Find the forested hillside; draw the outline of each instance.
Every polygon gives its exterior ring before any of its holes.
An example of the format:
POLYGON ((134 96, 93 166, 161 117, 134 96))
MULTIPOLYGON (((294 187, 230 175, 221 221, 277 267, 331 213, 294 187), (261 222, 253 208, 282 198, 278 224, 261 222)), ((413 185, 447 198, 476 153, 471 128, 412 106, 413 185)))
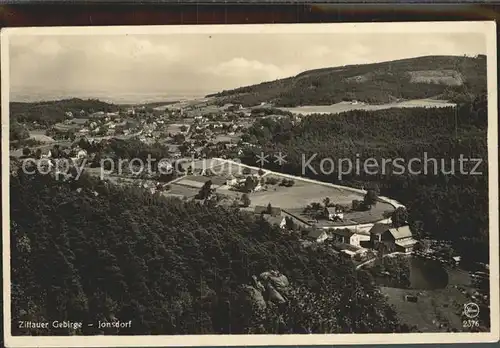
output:
MULTIPOLYGON (((95 322, 99 320, 132 320, 132 327, 114 332, 120 334, 292 333, 365 332, 386 332, 409 331, 408 327, 398 325, 392 309, 388 307, 367 273, 355 271, 351 263, 320 248, 304 249, 294 235, 284 235, 278 227, 271 227, 266 221, 231 210, 152 195, 139 189, 113 187, 84 175, 78 181, 60 182, 49 176, 23 174, 21 170, 12 174, 10 187, 12 279, 12 321, 25 320, 37 321, 64 320, 95 322), (286 298, 284 303, 274 305, 270 303, 259 311, 245 295, 245 284, 252 284, 252 276, 275 269, 288 279, 280 293, 286 298)), ((99 329, 84 326, 83 333, 99 335, 99 329)), ((66 335, 75 331, 50 329, 49 334, 66 335)), ((13 324, 14 334, 28 334, 13 324)), ((34 330, 30 334, 48 334, 34 330)))
POLYGON ((448 56, 430 56, 398 60, 389 62, 371 64, 346 66, 313 70, 304 72, 297 76, 221 92, 213 95, 218 98, 219 103, 240 103, 246 106, 258 105, 262 102, 272 103, 276 106, 288 107, 303 105, 330 105, 345 100, 349 101, 356 100, 374 104, 391 102, 398 99, 437 98, 459 102, 470 99, 470 95, 475 96, 486 89, 486 56, 481 55, 474 58, 470 57, 448 56))
POLYGON ((98 112, 98 111, 111 112, 118 110, 118 106, 97 100, 93 99, 84 100, 76 98, 53 101, 47 101, 30 103, 18 102, 10 102, 10 122, 37 122, 44 125, 51 125, 63 121, 68 118, 65 112, 71 112, 74 117, 79 117, 82 110, 85 112, 84 117, 89 113, 98 112))
MULTIPOLYGON (((303 175, 324 181, 358 187, 377 186, 382 194, 400 201, 408 207, 413 228, 418 233, 425 232, 434 238, 452 240, 463 253, 464 257, 477 261, 488 262, 488 204, 487 101, 484 95, 478 97, 471 103, 461 105, 456 112, 454 108, 430 109, 421 108, 407 109, 391 109, 376 111, 353 111, 335 115, 313 115, 304 117, 301 123, 297 124, 286 118, 281 120, 263 119, 257 121, 244 137, 247 141, 260 145, 247 153, 243 161, 249 164, 255 164, 255 156, 261 152, 268 153, 283 152, 288 162, 281 167, 272 162, 265 166, 270 169, 297 175, 303 175), (401 159, 406 168, 411 159, 419 159, 423 164, 425 152, 428 159, 434 158, 438 167, 437 176, 434 171, 435 165, 431 160, 426 172, 413 174, 407 169, 403 172, 390 164, 382 166, 382 159, 401 159), (339 180, 338 159, 350 159, 354 169, 339 180), (469 175, 476 163, 469 162, 464 165, 464 174, 460 173, 459 156, 468 159, 481 159, 482 163, 476 170, 481 175, 469 175), (326 165, 326 174, 321 174, 320 167, 321 159, 331 158, 336 166, 330 174, 330 166, 326 165), (363 161, 369 158, 375 159, 379 165, 378 170, 372 166, 367 173, 363 167, 363 161), (359 158, 360 170, 356 172, 355 162, 359 158), (315 155, 309 166, 304 165, 315 155)), ((412 165, 413 173, 424 168, 415 161, 412 165)), ((347 171, 347 164, 342 170, 347 171)))

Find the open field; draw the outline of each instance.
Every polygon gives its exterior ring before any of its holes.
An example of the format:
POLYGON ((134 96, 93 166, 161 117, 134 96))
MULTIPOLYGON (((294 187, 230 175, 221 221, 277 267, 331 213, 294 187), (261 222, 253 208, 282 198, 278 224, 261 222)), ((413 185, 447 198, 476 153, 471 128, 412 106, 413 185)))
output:
POLYGON ((53 138, 46 135, 45 134, 46 131, 42 129, 43 130, 30 130, 29 132, 31 140, 32 139, 38 141, 42 143, 51 143, 56 141, 53 138))
POLYGON ((459 86, 463 84, 464 80, 463 76, 459 72, 455 70, 446 69, 444 70, 426 70, 412 71, 407 73, 411 76, 411 82, 416 83, 427 83, 444 84, 450 86, 459 86))
POLYGON ((214 140, 216 142, 231 142, 236 143, 239 141, 240 137, 240 135, 236 134, 232 135, 222 134, 217 134, 214 140))
MULTIPOLYGON (((283 178, 289 178, 278 173, 267 172, 263 175, 266 179, 273 178, 277 179, 277 183, 273 185, 269 184, 264 185, 267 189, 249 194, 251 202, 250 207, 269 204, 284 209, 295 215, 300 219, 309 220, 309 217, 302 215, 303 209, 308 205, 314 202, 321 203, 325 197, 329 197, 332 204, 338 204, 351 206, 353 200, 363 200, 363 194, 345 189, 314 182, 303 180, 297 177, 294 180, 294 185, 291 187, 280 186, 279 184, 283 178)), ((250 174, 258 174, 257 168, 249 168, 231 161, 226 162, 222 160, 218 166, 216 160, 214 160, 212 170, 217 175, 210 177, 192 175, 178 182, 181 186, 184 183, 193 187, 198 187, 208 180, 212 180, 214 187, 218 188, 218 192, 224 194, 234 197, 242 194, 237 192, 229 190, 224 183, 226 180, 226 175, 230 173, 237 174, 243 174, 243 168, 250 169, 250 174)), ((383 202, 379 202, 368 211, 350 212, 344 214, 344 222, 340 223, 325 221, 319 222, 322 227, 357 224, 379 221, 385 218, 385 213, 393 211, 394 207, 391 204, 383 202)))
POLYGON ((199 189, 174 183, 175 184, 170 184, 171 189, 164 193, 167 196, 182 196, 190 198, 194 197, 199 191, 199 189))
POLYGON ((311 183, 297 179, 293 187, 275 186, 276 190, 272 189, 268 191, 256 192, 251 195, 252 204, 257 205, 266 205, 270 202, 273 206, 278 206, 284 209, 292 209, 303 208, 307 205, 314 202, 321 202, 326 197, 330 197, 332 203, 350 205, 354 199, 362 199, 363 197, 356 193, 320 184, 311 183))
POLYGON ((355 110, 364 110, 369 111, 393 108, 429 107, 431 108, 438 107, 453 107, 456 105, 443 100, 425 99, 419 99, 417 100, 413 100, 398 102, 376 105, 361 103, 341 102, 336 104, 330 105, 304 106, 289 108, 279 108, 282 110, 288 111, 299 114, 307 115, 316 113, 321 114, 335 114, 355 110))
POLYGON ((180 124, 174 123, 176 124, 168 124, 166 127, 166 132, 169 133, 175 134, 183 132, 181 130, 182 126, 186 127, 186 132, 189 131, 190 125, 186 124, 180 124))
POLYGON ((257 174, 258 170, 257 169, 245 167, 244 165, 240 165, 236 163, 230 162, 223 162, 219 164, 215 163, 211 169, 215 174, 224 176, 230 174, 235 175, 239 174, 242 175, 244 170, 245 170, 245 173, 253 174, 257 174))
POLYGON ((403 289, 388 287, 380 287, 381 291, 387 298, 389 303, 394 307, 399 318, 404 322, 416 326, 423 332, 442 332, 448 329, 455 329, 459 331, 464 331, 461 321, 467 318, 462 315, 464 305, 471 300, 456 287, 470 288, 470 278, 467 273, 457 269, 448 269, 449 279, 449 284, 445 289, 427 290, 403 289), (413 295, 419 297, 416 303, 405 301, 405 295, 413 295))
MULTIPOLYGON (((184 169, 186 170, 190 167, 194 170, 201 170, 218 167, 222 162, 220 160, 216 159, 208 159, 194 160, 191 158, 182 158, 178 160, 184 169)), ((221 175, 225 175, 226 172, 223 170, 221 170, 221 175)), ((176 147, 178 146, 176 145, 172 145, 176 147)))
POLYGON ((224 185, 226 181, 224 177, 218 176, 211 176, 213 177, 194 175, 189 175, 184 178, 178 181, 177 180, 177 184, 185 186, 188 186, 200 189, 208 180, 212 181, 212 185, 215 189, 219 186, 224 185))

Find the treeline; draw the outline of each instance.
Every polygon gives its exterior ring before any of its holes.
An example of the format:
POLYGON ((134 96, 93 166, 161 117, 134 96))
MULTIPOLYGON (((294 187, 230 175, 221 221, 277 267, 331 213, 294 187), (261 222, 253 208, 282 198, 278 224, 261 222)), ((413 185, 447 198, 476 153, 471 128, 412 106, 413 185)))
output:
POLYGON ((65 113, 70 111, 74 117, 86 117, 91 113, 100 111, 109 112, 115 112, 120 108, 116 105, 108 103, 95 99, 89 99, 85 100, 76 98, 53 101, 45 101, 28 103, 20 102, 10 102, 10 122, 30 122, 28 123, 36 122, 42 125, 52 125, 56 123, 64 121, 69 117, 65 113), (79 114, 83 110, 85 114, 79 114))
MULTIPOLYGON (((90 322, 119 320, 124 321, 132 320, 132 327, 105 333, 126 334, 193 334, 383 332, 406 332, 411 329, 397 322, 394 311, 388 306, 367 273, 355 271, 351 261, 328 253, 326 249, 304 249, 296 235, 285 235, 279 228, 241 212, 236 208, 223 208, 149 194, 139 188, 119 188, 84 175, 78 180, 60 182, 47 175, 29 175, 17 170, 10 178, 12 297, 12 323, 22 320, 36 321, 67 320, 90 322), (291 281, 286 304, 268 305, 265 311, 257 311, 242 295, 242 285, 251 283, 252 276, 268 270, 278 270, 291 281)), ((23 330, 13 323, 13 334, 57 335, 102 333, 95 326, 74 330, 23 330)))
POLYGON ((398 99, 415 99, 437 97, 442 99, 460 102, 470 100, 470 95, 477 95, 486 89, 486 56, 480 55, 476 57, 440 56, 431 56, 407 59, 380 63, 329 68, 307 71, 294 77, 248 86, 211 95, 219 98, 221 103, 239 103, 246 106, 258 105, 262 102, 268 102, 281 107, 290 107, 304 105, 328 105, 344 101, 356 100, 376 104, 391 102, 398 99), (427 74, 429 76, 438 76, 442 73, 447 74, 456 79, 456 83, 450 83, 443 80, 431 81, 431 78, 420 82, 412 80, 411 74, 415 72, 427 74))
POLYGON ((488 202, 487 101, 485 96, 479 96, 471 103, 462 105, 456 110, 452 108, 427 109, 423 108, 381 110, 372 112, 364 111, 353 111, 336 115, 312 115, 304 118, 300 124, 294 124, 288 119, 275 120, 267 119, 258 120, 243 139, 261 146, 248 150, 242 161, 254 165, 256 156, 262 151, 266 153, 283 152, 288 162, 281 166, 274 163, 267 163, 266 168, 287 173, 360 188, 376 187, 382 194, 398 200, 408 207, 412 226, 417 233, 424 232, 435 238, 453 240, 465 257, 478 261, 488 261, 488 202), (482 175, 469 175, 478 161, 464 163, 464 174, 460 173, 459 159, 461 155, 466 159, 482 159, 476 171, 482 175), (348 172, 348 165, 338 169, 338 159, 346 159, 351 161, 353 168, 350 173, 339 176, 339 171, 348 172), (383 160, 402 158, 404 166, 403 172, 390 163, 383 165, 383 160), (379 165, 365 170, 362 163, 369 158, 375 159, 379 165), (437 166, 431 161, 427 166, 427 175, 424 171, 424 152, 428 158, 435 158, 437 166), (408 171, 411 159, 420 159, 421 163, 415 162, 411 164, 413 172, 422 170, 422 174, 413 174, 408 171), (321 160, 332 159, 335 167, 323 163, 324 173, 320 170, 321 160), (449 173, 452 169, 452 161, 454 161, 454 174, 449 173), (356 170, 356 160, 361 164, 356 170))

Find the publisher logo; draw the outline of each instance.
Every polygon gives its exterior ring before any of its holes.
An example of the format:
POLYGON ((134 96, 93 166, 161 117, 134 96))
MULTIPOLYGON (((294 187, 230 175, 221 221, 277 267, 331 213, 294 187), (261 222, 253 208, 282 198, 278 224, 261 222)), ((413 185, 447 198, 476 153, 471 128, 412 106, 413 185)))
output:
POLYGON ((476 318, 479 314, 479 307, 477 304, 473 303, 468 303, 464 305, 464 315, 472 319, 472 318, 476 318))

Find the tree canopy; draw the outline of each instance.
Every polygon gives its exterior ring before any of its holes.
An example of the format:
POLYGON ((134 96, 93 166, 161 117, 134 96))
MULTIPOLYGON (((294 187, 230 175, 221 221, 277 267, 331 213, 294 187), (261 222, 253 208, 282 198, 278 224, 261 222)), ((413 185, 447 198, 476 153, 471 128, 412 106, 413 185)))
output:
MULTIPOLYGON (((308 249, 302 246, 297 236, 283 234, 278 227, 233 208, 206 205, 153 195, 139 188, 118 187, 92 178, 84 173, 78 181, 60 182, 47 175, 28 175, 20 171, 11 175, 11 189, 12 320, 69 320, 77 318, 88 321, 119 319, 133 321, 132 327, 118 330, 117 334, 174 334, 312 332, 391 332, 405 329, 396 320, 393 311, 377 291, 370 276, 362 273, 356 275, 352 263, 321 248, 308 249), (251 282, 252 275, 275 269, 288 276, 291 285, 285 306, 269 306, 262 314, 241 300, 241 286, 251 282)), ((46 334, 72 334, 71 329, 58 331, 51 329, 46 334)), ((99 333, 97 329, 84 326, 83 333, 99 333)), ((26 332, 13 325, 15 334, 26 332)), ((30 334, 42 334, 35 330, 30 334)))

